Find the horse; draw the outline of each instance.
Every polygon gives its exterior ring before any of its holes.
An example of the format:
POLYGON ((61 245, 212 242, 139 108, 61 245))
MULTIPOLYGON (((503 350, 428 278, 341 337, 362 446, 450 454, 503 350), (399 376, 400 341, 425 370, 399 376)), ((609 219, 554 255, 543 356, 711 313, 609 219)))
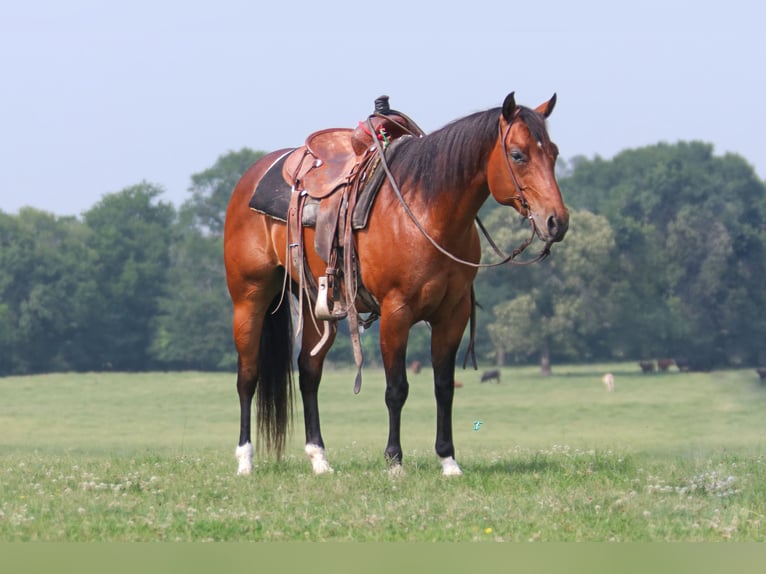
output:
MULTIPOLYGON (((570 221, 553 171, 559 148, 550 139, 545 122, 556 104, 556 96, 534 108, 517 105, 511 92, 499 107, 462 117, 427 135, 405 138, 385 167, 390 172, 376 196, 366 227, 353 233, 361 283, 374 300, 357 298, 355 306, 359 312, 374 312, 380 317, 380 347, 385 374, 385 403, 388 410, 388 437, 384 453, 390 473, 401 472, 403 456, 400 435, 402 409, 408 396, 406 352, 410 327, 423 320, 431 325, 431 356, 437 412, 435 448, 445 476, 463 474, 455 458, 452 423, 456 355, 469 319, 475 314, 473 284, 482 251, 475 218, 489 196, 528 219, 533 235, 545 244, 545 254, 565 236, 570 221)), ((238 356, 236 385, 240 407, 240 432, 235 454, 240 475, 252 474, 251 413, 256 413, 256 444, 278 459, 283 452, 293 404, 293 314, 285 301, 298 287, 298 274, 288 252, 288 224, 248 208, 253 190, 272 164, 290 150, 279 150, 263 156, 244 173, 234 189, 225 215, 224 256, 227 284, 233 307, 233 338, 238 356)), ((305 449, 315 475, 334 471, 327 460, 320 425, 318 394, 324 359, 336 333, 333 329, 328 344, 316 347, 323 336, 316 321, 304 320, 313 313, 307 298, 301 302, 300 349, 297 357, 298 383, 304 411, 305 449)), ((304 228, 306 270, 317 279, 327 266, 314 250, 314 229, 304 228)))

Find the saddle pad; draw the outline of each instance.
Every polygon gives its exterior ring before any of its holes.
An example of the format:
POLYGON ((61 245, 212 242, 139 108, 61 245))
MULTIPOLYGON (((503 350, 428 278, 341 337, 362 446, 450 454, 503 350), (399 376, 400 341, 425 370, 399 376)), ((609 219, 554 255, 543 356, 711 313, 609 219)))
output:
POLYGON ((288 151, 272 164, 257 184, 249 203, 250 209, 277 219, 286 222, 291 192, 291 188, 284 180, 282 176, 282 168, 288 156, 294 149, 288 151))
MULTIPOLYGON (((292 191, 291 185, 286 182, 282 175, 283 164, 293 150, 290 150, 272 164, 256 186, 248 206, 253 210, 286 223, 292 191)), ((357 230, 364 229, 368 223, 369 215, 377 193, 385 178, 385 173, 383 169, 378 169, 380 160, 376 160, 367 175, 367 181, 363 187, 357 200, 352 217, 352 229, 357 230)), ((308 197, 304 207, 302 225, 313 228, 316 224, 317 208, 320 200, 308 197)), ((389 160, 397 145, 405 138, 401 138, 394 141, 392 145, 386 150, 386 155, 389 160)))

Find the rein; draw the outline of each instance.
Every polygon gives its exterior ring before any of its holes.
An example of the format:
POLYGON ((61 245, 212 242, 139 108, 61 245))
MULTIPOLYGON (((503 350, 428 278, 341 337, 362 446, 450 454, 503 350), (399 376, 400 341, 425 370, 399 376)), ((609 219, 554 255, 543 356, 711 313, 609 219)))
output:
MULTIPOLYGON (((503 152, 509 172, 517 194, 513 199, 517 199, 522 207, 527 213, 526 218, 530 223, 532 228, 530 237, 526 240, 509 255, 505 254, 495 243, 477 215, 475 219, 478 226, 484 236, 497 255, 501 257, 501 261, 493 263, 476 263, 459 258, 448 251, 436 242, 418 220, 405 201, 397 183, 389 168, 382 144, 377 137, 372 136, 380 158, 380 162, 384 169, 397 198, 409 217, 424 237, 441 253, 456 262, 474 268, 488 268, 500 266, 509 263, 522 266, 529 265, 544 260, 550 253, 550 243, 546 243, 544 248, 536 258, 526 261, 514 261, 533 241, 536 233, 536 225, 532 217, 530 208, 523 193, 523 189, 519 184, 514 172, 508 155, 506 140, 513 122, 509 122, 504 132, 501 133, 503 152)), ((367 118, 367 127, 373 132, 371 118, 367 118)), ((421 130, 420 136, 424 135, 421 130)))

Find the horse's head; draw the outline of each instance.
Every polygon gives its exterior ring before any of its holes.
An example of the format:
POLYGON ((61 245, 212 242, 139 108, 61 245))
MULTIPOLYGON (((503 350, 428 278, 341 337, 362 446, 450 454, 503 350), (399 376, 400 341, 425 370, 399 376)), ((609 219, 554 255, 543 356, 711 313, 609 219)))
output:
POLYGON ((534 109, 516 105, 513 92, 505 99, 499 119, 498 139, 489 159, 487 170, 489 190, 499 203, 512 206, 532 223, 539 238, 548 245, 562 240, 568 228, 569 212, 563 202, 555 176, 554 168, 559 148, 550 140, 544 121, 552 112, 556 102, 556 96, 534 109))

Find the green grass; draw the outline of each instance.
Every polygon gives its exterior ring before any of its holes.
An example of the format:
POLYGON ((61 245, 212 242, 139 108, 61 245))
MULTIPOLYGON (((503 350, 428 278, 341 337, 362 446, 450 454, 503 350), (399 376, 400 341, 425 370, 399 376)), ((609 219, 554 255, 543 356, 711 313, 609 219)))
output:
POLYGON ((766 541, 766 458, 763 427, 766 393, 752 370, 642 375, 633 363, 591 366, 559 366, 551 377, 540 377, 536 368, 504 368, 501 383, 478 384, 480 372, 458 370, 454 421, 457 458, 465 474, 458 478, 443 478, 433 449, 435 410, 430 373, 410 375, 411 389, 403 420, 404 477, 389 477, 383 457, 387 429, 383 372, 367 370, 361 395, 352 395, 353 373, 345 370, 327 372, 319 395, 323 429, 333 475, 314 476, 303 452, 301 408, 296 404, 295 428, 282 461, 257 457, 253 477, 237 477, 233 454, 238 430, 238 408, 233 375, 200 373, 71 374, 0 378, 0 541, 577 541, 766 541), (615 374, 616 392, 607 394, 599 380, 607 369, 615 374))

